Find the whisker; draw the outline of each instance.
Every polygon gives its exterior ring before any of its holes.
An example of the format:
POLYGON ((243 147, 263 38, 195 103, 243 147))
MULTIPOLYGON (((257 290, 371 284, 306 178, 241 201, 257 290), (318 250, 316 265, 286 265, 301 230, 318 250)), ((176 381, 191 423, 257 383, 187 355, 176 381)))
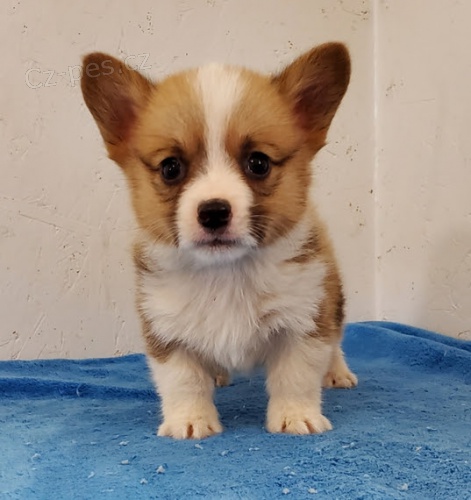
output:
POLYGON ((155 219, 145 226, 141 227, 134 228, 134 231, 141 231, 143 228, 147 234, 154 238, 156 242, 158 241, 162 241, 173 244, 178 241, 178 234, 177 230, 173 225, 169 225, 166 221, 163 221, 159 219, 155 219), (160 235, 159 239, 156 235, 156 233, 160 235))

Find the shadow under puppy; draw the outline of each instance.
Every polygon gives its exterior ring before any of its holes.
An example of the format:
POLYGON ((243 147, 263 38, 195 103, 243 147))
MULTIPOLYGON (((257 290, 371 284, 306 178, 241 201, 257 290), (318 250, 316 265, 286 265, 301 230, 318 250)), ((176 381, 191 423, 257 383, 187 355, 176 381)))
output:
POLYGON ((177 438, 202 438, 223 431, 213 399, 215 380, 224 381, 231 371, 245 371, 262 364, 266 369, 269 398, 267 425, 268 431, 301 434, 324 432, 333 428, 321 410, 321 386, 353 387, 358 381, 345 363, 341 345, 344 301, 341 282, 330 241, 310 199, 311 161, 325 142, 327 131, 347 88, 350 75, 349 53, 343 44, 329 42, 307 52, 275 76, 267 76, 242 68, 214 64, 182 72, 155 83, 109 55, 94 52, 83 59, 82 87, 84 99, 98 125, 111 159, 121 166, 128 181, 135 213, 141 230, 133 249, 137 274, 137 304, 147 348, 148 361, 162 404, 163 421, 157 434, 177 438))

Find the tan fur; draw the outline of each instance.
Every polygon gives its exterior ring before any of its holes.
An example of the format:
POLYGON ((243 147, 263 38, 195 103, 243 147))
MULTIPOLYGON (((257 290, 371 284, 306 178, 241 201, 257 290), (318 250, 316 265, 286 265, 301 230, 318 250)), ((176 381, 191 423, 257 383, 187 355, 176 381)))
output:
POLYGON ((111 56, 101 53, 93 53, 85 57, 83 61, 81 86, 85 102, 97 123, 111 158, 120 164, 129 156, 130 138, 140 115, 146 107, 148 99, 153 89, 153 84, 139 73, 132 70, 122 62, 111 56))
POLYGON ((259 224, 260 241, 266 245, 287 233, 302 216, 307 204, 308 191, 311 175, 309 161, 312 155, 303 143, 304 135, 300 131, 290 107, 277 90, 269 78, 246 71, 244 75, 247 79, 247 91, 243 96, 240 104, 231 118, 229 125, 226 147, 235 160, 240 160, 243 155, 253 151, 260 151, 271 157, 276 163, 269 178, 263 181, 247 179, 255 198, 253 217, 269 224, 259 224), (263 109, 258 104, 262 99, 264 103, 263 109))
POLYGON ((321 257, 327 264, 327 272, 324 281, 325 297, 318 309, 318 313, 314 319, 316 327, 311 333, 312 337, 321 338, 327 342, 335 344, 341 340, 344 317, 344 297, 342 289, 342 281, 337 266, 332 244, 323 223, 318 218, 315 212, 311 212, 310 217, 312 224, 310 234, 295 256, 285 261, 289 265, 303 265, 308 263, 312 260, 321 257))
MULTIPOLYGON (((175 75, 155 84, 114 58, 101 53, 91 54, 85 58, 82 86, 85 101, 97 123, 111 158, 122 167, 130 188, 133 206, 143 236, 134 249, 134 260, 137 273, 137 303, 150 366, 162 400, 164 421, 158 435, 199 438, 222 431, 212 399, 214 384, 228 384, 227 369, 231 363, 246 363, 239 360, 244 352, 250 363, 265 363, 268 375, 267 385, 270 397, 266 427, 272 432, 309 433, 328 431, 332 425, 320 412, 320 385, 351 388, 357 380, 347 367, 340 346, 343 325, 344 303, 341 280, 330 240, 309 198, 311 179, 310 161, 324 144, 329 126, 348 86, 350 67, 348 52, 342 44, 324 44, 301 56, 278 75, 268 77, 245 69, 227 68, 228 82, 238 82, 240 93, 227 91, 234 104, 226 123, 222 120, 223 144, 210 147, 221 147, 225 152, 217 157, 229 179, 246 183, 238 198, 240 204, 250 199, 250 231, 256 242, 256 255, 226 267, 192 268, 185 259, 180 261, 179 228, 176 219, 181 200, 196 181, 201 182, 209 167, 206 137, 209 125, 205 117, 205 105, 198 93, 198 70, 191 70, 175 75), (226 335, 228 344, 240 335, 238 348, 223 344, 234 356, 213 357, 220 344, 201 327, 210 311, 224 304, 230 307, 246 293, 237 287, 246 284, 251 303, 239 303, 252 318, 241 333, 226 332, 228 326, 221 323, 214 335, 226 335), (271 160, 271 170, 267 178, 253 178, 244 172, 244 164, 252 152, 264 152, 271 160), (163 181, 160 162, 169 157, 177 157, 185 168, 183 178, 174 184, 163 181), (186 331, 185 314, 202 297, 207 297, 207 310, 196 309, 196 317, 189 316, 196 333, 192 336, 186 331), (181 332, 173 333, 172 325, 163 326, 181 297, 184 305, 172 321, 182 321, 181 332), (180 293, 162 314, 160 308, 167 298, 160 289, 176 293, 171 287, 173 282, 180 283, 180 293), (296 305, 305 317, 295 318, 289 309, 279 309, 299 294, 296 305), (191 301, 185 294, 193 289, 184 276, 209 288, 197 289, 191 301), (253 261, 264 271, 259 278, 254 278, 253 261), (296 279, 302 280, 307 294, 298 293, 296 279), (304 304, 310 293, 317 302, 304 304), (265 266, 264 258, 273 260, 273 267, 265 266), (190 266, 188 276, 183 273, 183 265, 190 266), (277 287, 276 272, 284 284, 277 287), (101 69, 92 76, 86 69, 101 69)), ((202 80, 212 84, 210 71, 202 80)), ((214 316, 215 322, 221 321, 222 313, 214 316)), ((234 318, 242 312, 233 310, 234 318)))
POLYGON ((159 337, 157 332, 154 331, 153 326, 151 322, 145 319, 144 315, 141 314, 142 330, 143 337, 146 344, 146 350, 149 356, 161 362, 165 362, 169 357, 174 350, 178 347, 175 343, 171 343, 167 344, 162 342, 159 337))
POLYGON ((135 268, 139 277, 144 274, 148 274, 156 272, 155 266, 151 266, 149 260, 146 255, 145 249, 143 247, 141 243, 135 243, 133 249, 133 257, 135 268))
POLYGON ((308 142, 314 154, 324 145, 328 129, 349 83, 350 75, 350 59, 347 48, 340 44, 326 43, 315 48, 298 58, 294 62, 273 79, 292 106, 299 124, 306 132, 308 136, 308 142))
POLYGON ((134 209, 141 227, 145 229, 157 240, 175 243, 176 235, 173 217, 180 193, 196 174, 201 166, 202 155, 203 127, 200 117, 201 113, 196 107, 194 94, 187 80, 187 75, 183 74, 178 77, 171 78, 156 87, 149 98, 148 107, 139 119, 133 141, 133 158, 122 163, 130 185, 134 209), (190 167, 183 182, 172 186, 165 185, 156 170, 159 164, 165 157, 181 154, 190 167), (158 223, 155 214, 159 214, 158 223))

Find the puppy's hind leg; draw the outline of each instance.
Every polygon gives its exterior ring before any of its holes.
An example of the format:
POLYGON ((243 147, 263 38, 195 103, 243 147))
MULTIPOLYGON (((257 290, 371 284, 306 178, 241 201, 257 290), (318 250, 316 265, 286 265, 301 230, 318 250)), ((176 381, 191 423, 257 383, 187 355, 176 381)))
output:
POLYGON ((334 348, 328 370, 323 379, 323 387, 328 388, 351 388, 356 386, 358 382, 356 375, 350 370, 345 360, 343 351, 338 343, 334 348))

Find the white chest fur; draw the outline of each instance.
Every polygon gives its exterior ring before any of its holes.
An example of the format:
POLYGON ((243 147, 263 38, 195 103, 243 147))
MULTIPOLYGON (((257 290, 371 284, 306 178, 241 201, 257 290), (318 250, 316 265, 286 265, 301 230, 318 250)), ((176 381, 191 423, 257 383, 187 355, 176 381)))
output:
POLYGON ((295 251, 292 238, 288 244, 259 250, 234 264, 201 268, 196 270, 176 266, 145 276, 141 284, 140 294, 142 298, 141 306, 145 315, 153 324, 154 330, 164 342, 177 341, 229 370, 245 370, 262 361, 270 342, 278 331, 288 335, 304 334, 314 329, 314 319, 324 295, 323 283, 326 272, 326 264, 318 259, 305 263, 286 262, 295 251))

